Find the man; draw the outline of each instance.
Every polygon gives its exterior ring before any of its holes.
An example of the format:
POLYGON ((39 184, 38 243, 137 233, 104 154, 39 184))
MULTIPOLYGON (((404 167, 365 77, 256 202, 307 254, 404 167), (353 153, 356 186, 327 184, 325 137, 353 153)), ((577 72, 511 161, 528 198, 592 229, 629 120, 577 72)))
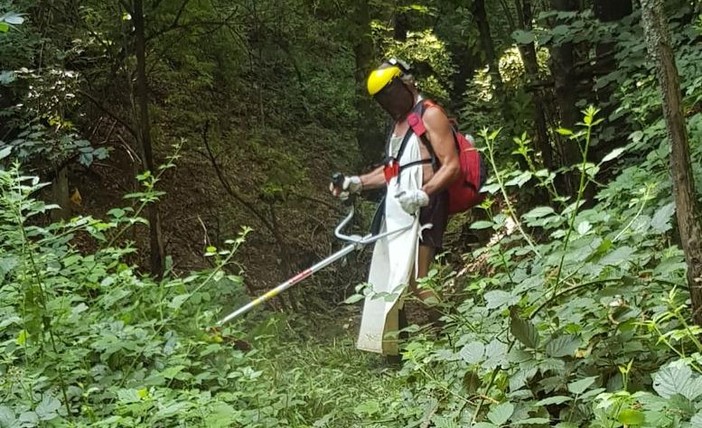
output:
MULTIPOLYGON (((431 307, 436 297, 432 291, 418 288, 416 279, 425 277, 437 250, 442 247, 443 237, 448 219, 448 195, 445 189, 460 176, 460 166, 451 124, 442 109, 433 104, 425 104, 415 85, 414 80, 406 64, 397 60, 390 60, 371 72, 367 84, 368 92, 391 117, 394 121, 393 128, 386 145, 386 161, 384 165, 364 175, 345 177, 341 186, 330 185, 330 190, 335 197, 346 198, 351 193, 386 187, 385 210, 386 221, 395 216, 393 208, 398 205, 410 219, 418 219, 419 242, 417 248, 416 256, 409 259, 417 262, 409 279, 410 292, 431 307), (411 111, 420 112, 430 148, 413 133, 407 120, 411 111), (413 174, 420 178, 415 186, 411 185, 413 174)), ((397 266, 397 261, 388 262, 390 266, 397 266)))

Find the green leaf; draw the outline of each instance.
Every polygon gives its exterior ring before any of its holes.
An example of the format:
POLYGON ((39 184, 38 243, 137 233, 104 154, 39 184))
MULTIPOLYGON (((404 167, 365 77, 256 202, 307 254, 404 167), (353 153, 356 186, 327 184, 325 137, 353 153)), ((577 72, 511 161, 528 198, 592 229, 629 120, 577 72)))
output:
POLYGON ((559 134, 565 136, 572 136, 573 134, 574 133, 570 130, 565 128, 559 128, 555 131, 559 134))
POLYGON ((625 148, 621 147, 622 148, 617 148, 612 151, 603 158, 600 163, 604 163, 610 161, 619 157, 625 150, 625 148))
POLYGON ((538 425, 549 424, 551 421, 547 418, 542 418, 536 417, 534 418, 529 418, 517 421, 512 421, 511 426, 528 425, 538 425))
POLYGON ((512 37, 516 42, 518 44, 529 44, 534 42, 535 38, 533 32, 521 30, 517 30, 512 33, 512 37))
POLYGON ((534 325, 530 321, 522 319, 517 313, 516 308, 512 308, 510 312, 510 330, 513 336, 527 347, 532 348, 537 348, 539 341, 539 334, 534 325))
POLYGON ((9 31, 10 27, 7 23, 4 22, 0 22, 0 33, 5 33, 9 31))
POLYGON ((0 160, 1 160, 7 157, 11 154, 13 146, 7 146, 0 149, 0 160))
POLYGON ((616 266, 631 260, 632 256, 635 252, 635 250, 628 246, 623 246, 616 249, 602 258, 599 262, 601 265, 605 265, 616 266))
POLYGON ((654 231, 660 233, 664 233, 672 228, 671 221, 676 208, 674 201, 660 208, 656 212, 651 220, 650 224, 654 231))
POLYGON ((5 22, 12 25, 20 25, 24 23, 24 18, 20 15, 16 13, 12 12, 7 12, 4 16, 0 17, 0 22, 4 21, 5 22))
POLYGON ((179 309, 185 301, 189 298, 190 298, 191 294, 187 293, 185 294, 179 295, 174 297, 168 305, 169 308, 174 309, 179 309))
POLYGON ((629 426, 634 425, 642 425, 645 421, 645 417, 643 412, 637 410, 631 409, 624 409, 620 411, 618 417, 618 421, 625 425, 629 426))
POLYGON ((694 376, 690 368, 682 362, 677 361, 659 370, 653 377, 653 388, 662 398, 669 398, 675 394, 679 394, 690 400, 694 400, 702 394, 702 377, 698 376, 694 376))
POLYGON ((531 179, 533 175, 530 171, 523 171, 521 174, 505 183, 505 186, 513 186, 515 185, 521 188, 521 187, 531 179))
POLYGON ((548 397, 537 402, 536 404, 540 406, 555 405, 561 404, 572 400, 572 398, 567 396, 551 396, 553 397, 548 397))
POLYGON ((568 390, 572 393, 577 395, 581 394, 587 390, 590 386, 594 384, 598 376, 593 376, 576 381, 568 384, 568 390))
POLYGON ((35 412, 40 420, 48 421, 54 419, 58 416, 57 411, 61 406, 61 402, 57 399, 53 397, 45 394, 42 400, 36 408, 35 412))
POLYGON ((360 294, 355 294, 350 296, 343 302, 347 304, 352 304, 364 299, 365 297, 364 295, 360 294))
POLYGON ((14 72, 10 71, 0 71, 0 85, 6 85, 13 82, 16 78, 16 76, 14 72))
POLYGON ((493 309, 516 304, 519 300, 519 296, 512 295, 511 293, 501 290, 493 290, 485 293, 484 297, 486 301, 486 305, 487 309, 493 309))
POLYGON ((539 218, 552 214, 556 213, 555 212, 552 207, 547 206, 543 206, 541 207, 537 207, 529 211, 528 213, 524 214, 524 217, 529 219, 530 218, 539 218))
POLYGON ((585 235, 592 229, 592 225, 587 221, 583 221, 577 226, 577 230, 580 235, 585 235))
POLYGON ((10 427, 15 426, 16 420, 15 413, 11 408, 4 405, 0 405, 0 427, 10 427))
POLYGON ((487 416, 490 421, 494 424, 498 426, 504 425, 507 422, 514 412, 514 404, 507 402, 505 402, 491 408, 487 416))
POLYGON ((563 335, 555 338, 548 342, 545 350, 547 355, 554 357, 560 357, 573 356, 579 347, 580 343, 580 339, 571 335, 563 335))
POLYGON ((488 422, 480 422, 472 426, 472 428, 499 428, 498 426, 488 422))
POLYGON ((693 427, 702 426, 702 411, 700 411, 691 418, 691 421, 690 421, 693 427))
POLYGON ((496 224, 490 221, 481 220, 473 223, 470 225, 470 229, 478 230, 483 229, 491 228, 496 224))
POLYGON ((473 342, 464 346, 459 353, 463 360, 469 364, 475 364, 481 361, 483 357, 485 350, 485 346, 480 342, 473 342))

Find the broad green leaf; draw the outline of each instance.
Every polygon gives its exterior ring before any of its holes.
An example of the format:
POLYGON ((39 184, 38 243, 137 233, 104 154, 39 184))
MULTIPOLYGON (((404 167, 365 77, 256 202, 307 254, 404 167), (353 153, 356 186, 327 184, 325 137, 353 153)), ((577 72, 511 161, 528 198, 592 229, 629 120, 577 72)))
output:
POLYGON ((568 390, 572 393, 577 395, 581 394, 587 390, 590 386, 594 384, 598 376, 594 376, 592 377, 588 377, 568 384, 568 390))
POLYGON ((555 338, 548 342, 545 350, 547 354, 553 357, 558 357, 573 356, 579 347, 580 343, 580 339, 578 337, 569 335, 563 335, 555 338))
POLYGON ((13 82, 16 78, 15 73, 11 71, 0 71, 0 85, 6 85, 13 82))
POLYGON ((642 425, 645 420, 644 413, 638 410, 630 409, 624 409, 620 411, 618 417, 618 421, 625 425, 629 426, 634 425, 642 425))
POLYGON ((24 18, 20 15, 16 13, 12 12, 7 12, 4 16, 0 17, 0 20, 12 25, 20 25, 24 22, 24 18))
POLYGON ((481 220, 482 221, 477 221, 471 224, 469 228, 476 230, 485 229, 493 227, 495 225, 493 222, 489 221, 481 220))
POLYGON ((40 420, 48 421, 54 419, 58 416, 57 412, 61 407, 61 402, 57 399, 53 397, 45 394, 42 400, 36 408, 35 412, 40 420))
POLYGON ((516 304, 519 300, 519 296, 516 296, 508 292, 501 290, 493 290, 485 293, 484 297, 486 301, 486 307, 489 309, 493 309, 516 304))
POLYGON ((0 405, 0 427, 11 427, 15 425, 16 419, 14 411, 11 408, 4 405, 0 405))
POLYGON ((464 346, 459 353, 463 360, 469 364, 475 364, 481 361, 483 357, 485 350, 485 346, 480 342, 473 342, 464 346))
POLYGON ((693 374, 690 368, 682 362, 675 362, 658 371, 653 377, 653 388, 662 398, 669 398, 675 394, 679 394, 693 401, 702 394, 702 377, 693 374))
POLYGON ((553 397, 548 397, 537 402, 536 404, 540 406, 555 405, 561 404, 572 400, 572 398, 567 396, 551 396, 553 397))
POLYGON ((616 266, 626 262, 630 261, 632 256, 635 252, 635 250, 628 246, 623 246, 616 249, 610 253, 604 256, 599 262, 602 265, 607 265, 616 266))
POLYGON ((676 208, 674 201, 660 208, 656 212, 651 220, 650 224, 654 231, 660 233, 664 233, 672 228, 671 221, 676 208))
POLYGON ((510 313, 510 330, 513 336, 526 346, 530 348, 537 348, 539 341, 539 335, 535 326, 530 321, 522 319, 517 313, 515 308, 510 313))
POLYGON ((4 22, 0 22, 0 33, 5 33, 9 31, 10 27, 7 23, 4 22))
POLYGON ((125 404, 136 403, 142 400, 138 393, 137 389, 121 389, 117 391, 117 396, 120 402, 125 404))
POLYGON ((583 221, 577 226, 577 230, 580 235, 586 235, 591 229, 592 231, 592 225, 587 221, 583 221))
POLYGON ((682 414, 684 418, 690 418, 698 411, 696 407, 694 402, 680 394, 676 394, 667 399, 667 407, 676 412, 682 414))
POLYGON ((535 38, 533 32, 521 30, 517 30, 512 33, 512 37, 516 42, 518 44, 529 44, 534 42, 535 38))
POLYGON ((521 174, 505 183, 505 186, 513 186, 515 185, 521 188, 524 184, 528 182, 532 177, 532 173, 529 171, 523 171, 521 174))
MULTIPOLYGON (((179 373, 186 367, 182 365, 179 365, 175 366, 169 367, 162 371, 161 374, 164 378, 168 379, 172 379, 176 377, 178 373, 179 373)), ((145 393, 140 390, 136 392, 140 399, 141 398, 145 398, 144 394, 145 393)), ((148 391, 144 391, 147 393, 148 395, 148 391)))
POLYGON ((580 425, 572 422, 560 422, 554 427, 557 428, 580 428, 580 425))
POLYGON ((488 422, 480 422, 473 425, 472 424, 472 428, 499 428, 498 426, 488 422))
POLYGON ((601 163, 604 163, 610 161, 619 157, 625 150, 625 148, 621 147, 622 148, 617 148, 612 151, 604 157, 601 161, 601 163))
POLYGON ((559 134, 565 136, 572 136, 573 134, 574 133, 570 130, 565 128, 559 128, 555 131, 559 134))
POLYGON ((547 206, 543 206, 541 207, 537 207, 529 211, 528 213, 524 214, 525 219, 526 218, 538 218, 546 216, 552 214, 556 213, 555 212, 552 207, 547 206))
POLYGON ((355 294, 350 296, 343 302, 347 304, 352 304, 364 299, 365 297, 364 295, 360 294, 355 294))
POLYGON ((514 412, 514 404, 507 402, 492 407, 488 413, 487 418, 494 424, 498 426, 504 425, 507 422, 514 412))
POLYGON ((179 295, 174 297, 168 305, 169 308, 174 309, 179 309, 185 301, 189 298, 190 298, 191 294, 187 293, 185 294, 179 295))
POLYGON ((13 146, 7 146, 0 149, 0 160, 1 160, 7 157, 11 154, 13 146))

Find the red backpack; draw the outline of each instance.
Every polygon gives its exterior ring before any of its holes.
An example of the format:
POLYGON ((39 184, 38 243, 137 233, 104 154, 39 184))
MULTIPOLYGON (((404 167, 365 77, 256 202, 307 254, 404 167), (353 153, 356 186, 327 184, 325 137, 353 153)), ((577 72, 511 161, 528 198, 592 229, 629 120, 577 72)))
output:
MULTIPOLYGON (((480 204, 484 199, 485 195, 479 191, 487 179, 487 169, 480 153, 474 146, 474 142, 470 136, 462 134, 457 127, 455 121, 452 121, 454 138, 458 152, 461 173, 458 179, 450 185, 447 190, 449 195, 448 210, 449 215, 464 212, 480 204)), ((426 130, 422 118, 427 107, 440 107, 434 102, 427 100, 418 104, 408 116, 407 120, 412 130, 421 140, 430 152, 432 165, 437 169, 438 163, 432 146, 426 135, 426 130)))

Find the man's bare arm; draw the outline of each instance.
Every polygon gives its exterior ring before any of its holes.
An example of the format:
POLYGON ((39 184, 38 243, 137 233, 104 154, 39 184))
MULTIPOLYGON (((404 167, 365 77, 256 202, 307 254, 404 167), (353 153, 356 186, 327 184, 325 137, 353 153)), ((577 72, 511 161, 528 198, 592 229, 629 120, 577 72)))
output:
POLYGON ((430 107, 426 111, 423 117, 424 124, 427 130, 426 134, 431 144, 435 155, 440 164, 439 168, 428 182, 423 185, 422 190, 429 195, 435 194, 449 187, 460 175, 460 165, 450 122, 444 113, 440 108, 430 107))
POLYGON ((383 169, 385 167, 381 166, 368 173, 360 176, 361 181, 363 190, 370 190, 380 188, 386 184, 383 169))

